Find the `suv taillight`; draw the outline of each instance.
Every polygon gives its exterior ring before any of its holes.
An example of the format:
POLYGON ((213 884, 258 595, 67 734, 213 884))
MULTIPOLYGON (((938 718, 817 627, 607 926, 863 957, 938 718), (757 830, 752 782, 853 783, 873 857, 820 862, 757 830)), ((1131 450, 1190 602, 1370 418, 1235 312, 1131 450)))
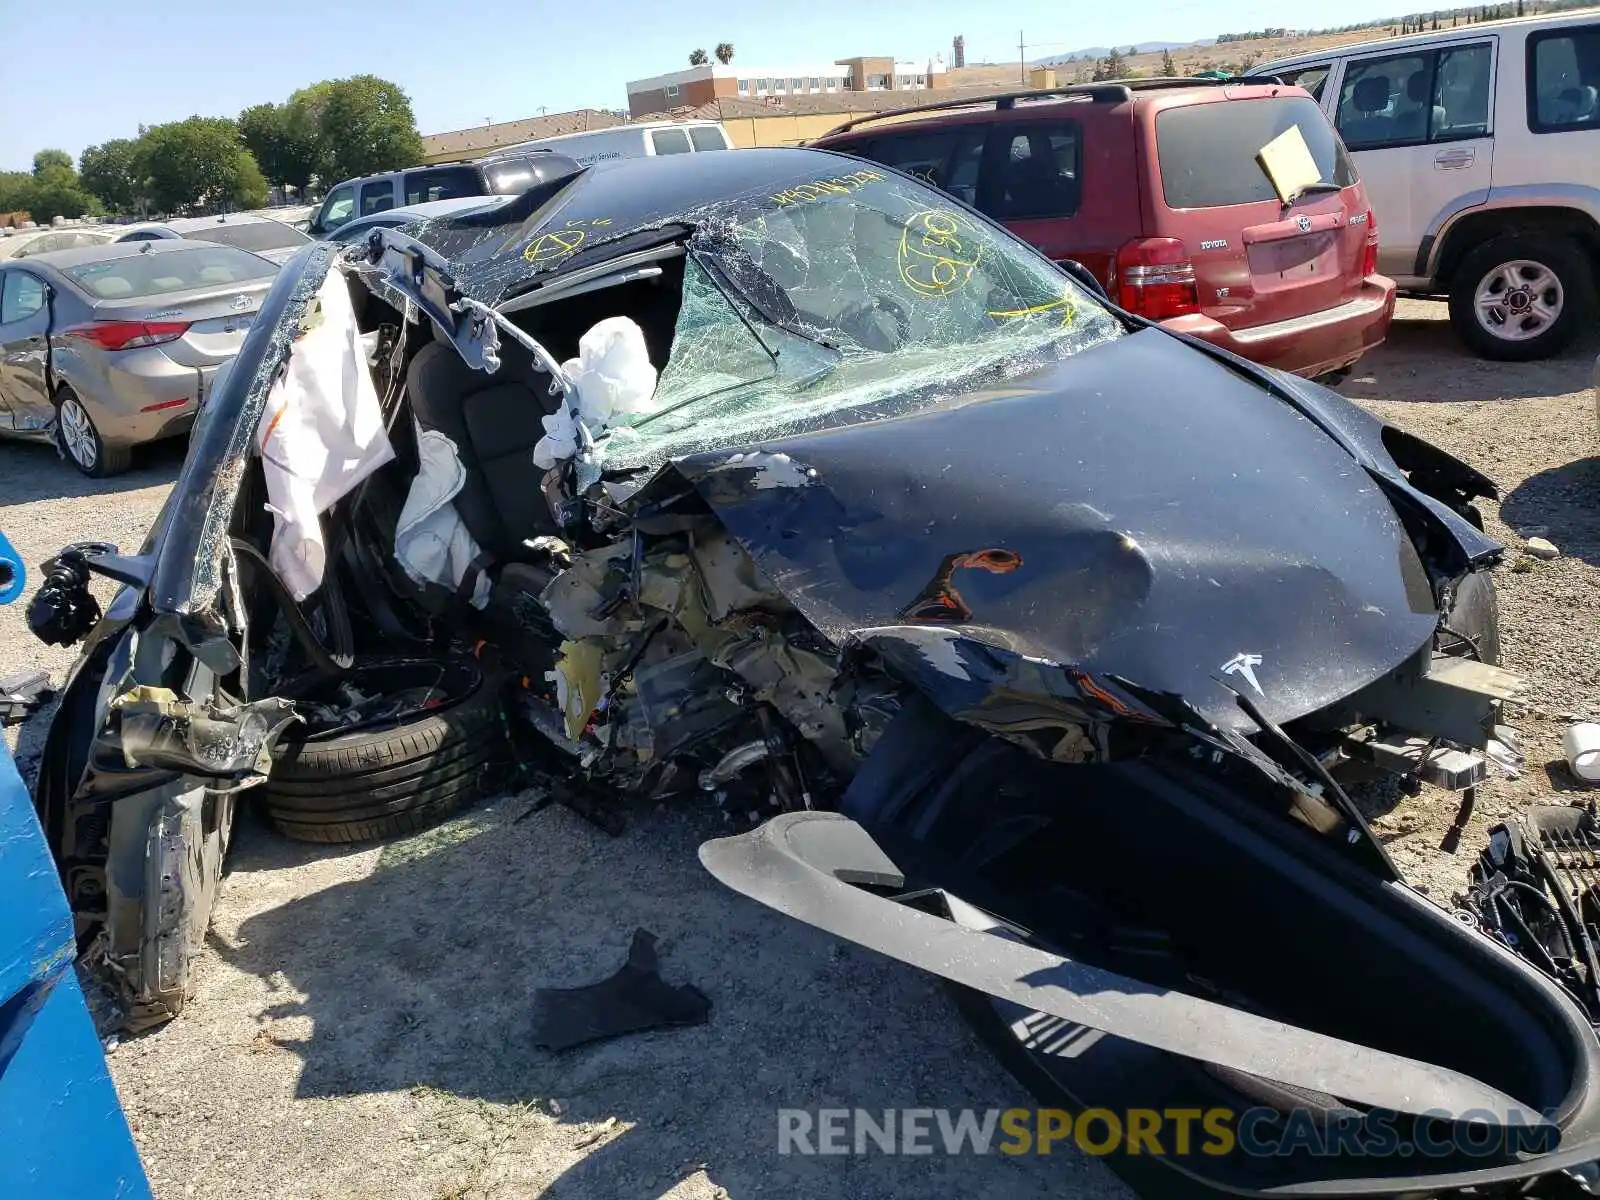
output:
POLYGON ((1118 302, 1123 308, 1152 320, 1157 320, 1197 312, 1199 308, 1195 274, 1184 243, 1176 238, 1147 238, 1128 242, 1118 250, 1115 262, 1115 291, 1118 302))
POLYGON ((1378 260, 1379 238, 1375 212, 1368 208, 1366 226, 1367 231, 1362 262, 1361 276, 1366 277, 1376 274, 1378 270, 1378 260))
POLYGON ((62 337, 78 338, 91 342, 106 350, 115 351, 170 342, 180 337, 188 330, 190 322, 95 321, 70 327, 62 331, 62 337))

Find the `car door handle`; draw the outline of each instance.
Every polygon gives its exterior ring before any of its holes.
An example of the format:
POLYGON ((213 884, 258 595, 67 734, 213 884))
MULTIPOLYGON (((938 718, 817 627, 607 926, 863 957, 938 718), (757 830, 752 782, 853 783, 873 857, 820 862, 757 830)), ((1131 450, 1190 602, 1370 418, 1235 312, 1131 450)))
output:
POLYGON ((1475 162, 1475 151, 1470 148, 1456 148, 1438 151, 1434 160, 1436 168, 1446 170, 1466 168, 1475 162))

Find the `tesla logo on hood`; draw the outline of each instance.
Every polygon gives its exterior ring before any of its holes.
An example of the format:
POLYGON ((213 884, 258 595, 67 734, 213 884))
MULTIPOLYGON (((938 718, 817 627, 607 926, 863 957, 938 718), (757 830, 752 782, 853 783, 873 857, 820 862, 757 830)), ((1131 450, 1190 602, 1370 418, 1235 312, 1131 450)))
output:
POLYGON ((1259 694, 1265 695, 1255 675, 1254 669, 1263 663, 1262 655, 1239 652, 1220 667, 1224 674, 1238 674, 1259 694))
POLYGON ((251 302, 249 297, 245 295, 237 295, 231 302, 230 307, 236 311, 242 311, 250 307, 251 302))

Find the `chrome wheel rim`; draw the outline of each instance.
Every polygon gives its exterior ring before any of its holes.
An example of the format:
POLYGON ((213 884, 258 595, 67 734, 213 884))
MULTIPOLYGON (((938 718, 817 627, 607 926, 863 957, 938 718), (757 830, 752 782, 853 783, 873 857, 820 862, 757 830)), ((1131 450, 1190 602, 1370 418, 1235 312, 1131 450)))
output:
POLYGON ((1526 341, 1548 332, 1559 319, 1564 308, 1564 292, 1559 277, 1546 265, 1530 260, 1513 260, 1499 265, 1489 271, 1478 284, 1474 298, 1475 313, 1480 326, 1494 337, 1509 341, 1526 341))
POLYGON ((93 470, 97 462, 98 452, 94 430, 86 412, 75 397, 69 397, 61 402, 59 413, 59 425, 63 442, 67 451, 78 465, 86 470, 93 470))

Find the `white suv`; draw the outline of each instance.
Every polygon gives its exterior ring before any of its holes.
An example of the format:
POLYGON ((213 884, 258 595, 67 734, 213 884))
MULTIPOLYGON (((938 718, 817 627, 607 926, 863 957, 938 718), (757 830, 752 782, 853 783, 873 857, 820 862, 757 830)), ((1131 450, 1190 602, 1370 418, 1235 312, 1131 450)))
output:
POLYGON ((1480 355, 1505 361, 1542 358, 1559 351, 1594 311, 1595 267, 1600 258, 1600 13, 1470 24, 1436 32, 1356 45, 1256 66, 1250 73, 1300 85, 1317 98, 1352 153, 1375 211, 1381 238, 1378 267, 1410 294, 1448 295, 1452 326, 1480 355))

